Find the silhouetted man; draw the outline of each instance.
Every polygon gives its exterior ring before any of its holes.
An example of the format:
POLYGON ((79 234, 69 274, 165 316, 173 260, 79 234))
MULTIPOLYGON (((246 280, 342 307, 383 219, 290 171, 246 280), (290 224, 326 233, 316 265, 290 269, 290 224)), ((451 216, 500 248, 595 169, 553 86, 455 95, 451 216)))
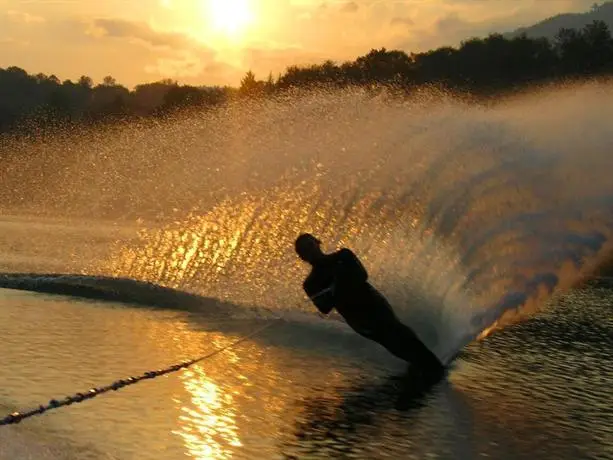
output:
POLYGON ((351 328, 361 335, 380 344, 393 354, 415 366, 423 378, 422 383, 431 384, 441 379, 444 373, 444 367, 437 358, 418 338, 413 331, 399 320, 387 300, 368 281, 368 275, 363 265, 351 250, 344 248, 330 254, 324 254, 321 249, 321 242, 311 234, 302 234, 295 240, 295 249, 299 257, 311 265, 313 269, 303 284, 305 292, 321 313, 328 314, 335 308, 351 328))

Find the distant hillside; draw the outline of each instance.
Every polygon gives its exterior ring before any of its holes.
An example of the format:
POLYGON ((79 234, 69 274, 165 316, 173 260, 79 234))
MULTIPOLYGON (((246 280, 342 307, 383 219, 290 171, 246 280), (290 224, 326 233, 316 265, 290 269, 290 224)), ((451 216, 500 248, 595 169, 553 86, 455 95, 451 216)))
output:
POLYGON ((591 11, 584 13, 570 13, 557 15, 540 22, 532 26, 520 28, 512 32, 505 34, 505 38, 512 38, 524 33, 530 38, 535 38, 546 37, 552 41, 561 28, 576 29, 580 29, 596 20, 604 21, 613 31, 613 1, 609 1, 599 6, 594 6, 591 11))

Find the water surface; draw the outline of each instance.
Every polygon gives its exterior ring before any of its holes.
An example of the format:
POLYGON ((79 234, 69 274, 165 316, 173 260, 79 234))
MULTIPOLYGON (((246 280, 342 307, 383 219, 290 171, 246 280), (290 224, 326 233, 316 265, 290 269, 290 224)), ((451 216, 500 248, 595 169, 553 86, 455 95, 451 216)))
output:
MULTIPOLYGON (((0 458, 158 459, 181 458, 455 458, 550 459, 613 458, 613 415, 610 408, 612 369, 610 365, 613 331, 610 312, 613 298, 607 291, 594 289, 575 292, 532 321, 510 328, 469 347, 453 366, 447 379, 419 404, 398 406, 403 387, 392 376, 403 373, 404 365, 377 346, 350 333, 340 324, 282 321, 260 335, 191 368, 151 380, 0 429, 2 444, 0 458)), ((218 349, 263 325, 263 320, 213 319, 197 314, 4 290, 0 318, 4 326, 2 383, 0 405, 6 412, 31 406, 168 365, 218 349)))

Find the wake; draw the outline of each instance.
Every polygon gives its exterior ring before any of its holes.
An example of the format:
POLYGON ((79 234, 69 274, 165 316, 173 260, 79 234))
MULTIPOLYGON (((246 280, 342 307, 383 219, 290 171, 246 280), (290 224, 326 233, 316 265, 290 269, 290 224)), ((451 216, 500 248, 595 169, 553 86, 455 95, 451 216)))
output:
MULTIPOLYGON (((557 294, 589 278, 611 251, 613 222, 612 141, 609 119, 613 118, 613 91, 608 85, 588 84, 534 93, 488 107, 470 106, 445 95, 427 94, 406 100, 354 90, 312 92, 285 98, 237 104, 206 113, 93 130, 45 141, 43 156, 38 143, 5 146, 12 151, 0 189, 0 195, 23 214, 69 216, 75 221, 104 217, 108 221, 139 228, 134 234, 101 241, 91 226, 85 261, 70 261, 76 272, 94 276, 136 280, 250 309, 267 309, 278 314, 312 311, 299 287, 307 271, 293 253, 293 239, 304 230, 319 236, 327 251, 342 246, 352 248, 364 262, 373 283, 390 301, 399 315, 443 361, 474 339, 539 311, 557 294)), ((109 298, 116 294, 118 282, 78 280, 45 280, 46 289, 78 291, 109 298)), ((160 301, 145 285, 131 285, 139 294, 120 294, 160 301)), ((61 250, 75 252, 75 241, 66 236, 61 250)), ((43 239, 35 256, 41 260, 46 250, 43 239)))

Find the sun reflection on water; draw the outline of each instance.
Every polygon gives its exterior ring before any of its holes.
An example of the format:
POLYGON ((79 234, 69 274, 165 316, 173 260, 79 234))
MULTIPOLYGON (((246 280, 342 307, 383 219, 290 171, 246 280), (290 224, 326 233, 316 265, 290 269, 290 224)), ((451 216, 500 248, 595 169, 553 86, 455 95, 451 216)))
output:
POLYGON ((191 397, 191 406, 184 405, 181 409, 181 413, 178 419, 179 429, 172 432, 182 438, 189 456, 198 459, 227 459, 233 456, 233 448, 237 448, 242 446, 236 422, 236 413, 233 394, 228 392, 208 378, 204 370, 199 366, 195 366, 182 373, 181 378, 184 387, 191 397))

